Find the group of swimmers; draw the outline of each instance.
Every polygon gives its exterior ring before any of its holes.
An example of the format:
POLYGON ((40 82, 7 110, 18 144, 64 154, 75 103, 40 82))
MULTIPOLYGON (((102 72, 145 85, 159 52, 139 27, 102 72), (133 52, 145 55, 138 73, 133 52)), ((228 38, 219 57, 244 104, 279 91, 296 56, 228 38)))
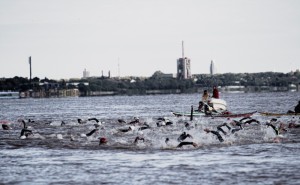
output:
MULTIPOLYGON (((202 130, 206 133, 210 133, 215 136, 217 140, 221 143, 225 141, 224 136, 238 132, 242 131, 245 126, 255 124, 261 124, 261 122, 256 119, 249 117, 244 117, 243 119, 235 120, 228 118, 226 122, 223 123, 216 126, 216 129, 209 128, 205 128, 202 130)), ((172 121, 166 118, 160 118, 156 119, 156 125, 152 128, 148 123, 140 121, 139 118, 135 118, 131 121, 127 122, 122 119, 117 119, 118 123, 124 125, 128 125, 124 128, 122 127, 115 129, 120 134, 136 130, 141 133, 137 135, 132 143, 137 144, 141 142, 145 142, 146 140, 142 131, 149 129, 153 131, 155 126, 158 130, 161 127, 165 127, 175 125, 172 121)), ((286 129, 300 128, 300 124, 295 121, 291 122, 287 124, 281 122, 277 119, 273 118, 265 123, 265 126, 272 128, 277 136, 285 133, 289 130, 286 129)), ((194 137, 190 134, 186 132, 191 129, 196 128, 192 124, 185 121, 183 127, 186 131, 182 132, 175 141, 179 143, 174 147, 180 148, 184 146, 189 145, 196 147, 200 145, 193 141, 194 137)), ((80 135, 83 137, 90 137, 95 135, 100 130, 101 123, 98 119, 94 118, 90 118, 85 121, 81 119, 76 120, 78 124, 84 124, 88 122, 94 122, 94 129, 85 134, 80 135)), ((19 138, 24 139, 29 138, 35 134, 28 124, 35 122, 29 119, 26 123, 23 119, 18 122, 22 123, 22 127, 19 138)), ((99 145, 104 145, 110 142, 106 137, 99 137, 99 145)), ((12 128, 10 127, 8 122, 2 122, 2 130, 11 130, 12 128)), ((165 144, 168 146, 171 146, 170 137, 165 137, 165 144)), ((67 124, 63 121, 61 121, 61 126, 65 126, 67 124)), ((74 137, 71 135, 71 141, 75 141, 74 137)), ((52 124, 50 123, 44 123, 47 124, 52 124)))

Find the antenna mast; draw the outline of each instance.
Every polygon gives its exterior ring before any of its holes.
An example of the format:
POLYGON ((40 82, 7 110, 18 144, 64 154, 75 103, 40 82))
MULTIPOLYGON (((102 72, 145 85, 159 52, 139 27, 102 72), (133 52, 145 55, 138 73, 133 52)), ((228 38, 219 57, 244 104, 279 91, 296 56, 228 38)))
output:
POLYGON ((120 69, 119 56, 118 58, 118 76, 120 80, 120 69))
POLYGON ((182 58, 184 58, 184 41, 182 41, 182 58))
POLYGON ((30 55, 29 59, 30 73, 30 86, 31 84, 32 78, 32 74, 31 61, 31 57, 30 55))

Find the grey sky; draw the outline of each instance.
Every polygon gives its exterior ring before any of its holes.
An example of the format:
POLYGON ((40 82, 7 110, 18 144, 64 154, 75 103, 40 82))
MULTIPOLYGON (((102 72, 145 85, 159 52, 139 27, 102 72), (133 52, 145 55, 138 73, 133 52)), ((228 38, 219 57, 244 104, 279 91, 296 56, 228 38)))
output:
POLYGON ((32 56, 33 76, 52 78, 56 79, 65 78, 81 77, 85 68, 89 71, 91 76, 100 76, 103 69, 105 76, 110 69, 112 76, 118 76, 118 60, 120 65, 120 76, 151 76, 155 71, 160 70, 165 73, 176 73, 176 59, 181 57, 181 40, 185 41, 185 56, 191 58, 191 68, 192 74, 209 73, 209 61, 214 60, 219 73, 234 72, 263 72, 268 71, 287 72, 300 68, 300 1, 294 0, 151 0, 0 0, 0 77, 29 76, 28 56, 32 56))

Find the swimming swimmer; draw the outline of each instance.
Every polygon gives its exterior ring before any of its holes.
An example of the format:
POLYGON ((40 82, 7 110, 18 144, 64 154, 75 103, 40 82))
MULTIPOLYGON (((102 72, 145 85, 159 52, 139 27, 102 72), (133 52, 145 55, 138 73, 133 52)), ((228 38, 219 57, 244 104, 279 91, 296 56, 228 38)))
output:
POLYGON ((25 128, 24 128, 21 130, 20 139, 24 139, 30 136, 30 135, 34 135, 33 134, 32 130, 29 130, 25 128))
POLYGON ((188 130, 193 129, 191 128, 195 128, 188 123, 188 122, 183 123, 185 124, 185 128, 188 130))
POLYGON ((257 120, 250 117, 246 117, 241 119, 238 121, 244 123, 245 124, 249 124, 253 122, 260 124, 258 123, 261 123, 257 120), (242 122, 245 120, 246 120, 248 121, 242 122), (247 120, 247 119, 248 119, 249 120, 247 120))
POLYGON ((127 122, 122 119, 118 119, 118 122, 121 123, 125 123, 127 122))
POLYGON ((97 129, 94 129, 90 132, 85 135, 88 137, 92 135, 97 131, 100 129, 95 128, 97 129))
POLYGON ((134 143, 138 143, 139 140, 143 141, 144 143, 145 139, 144 138, 137 136, 134 141, 134 143))
POLYGON ((194 138, 189 134, 188 134, 185 132, 184 132, 178 137, 177 141, 181 142, 182 141, 189 137, 190 138, 194 138))
POLYGON ((300 128, 300 124, 293 123, 289 123, 288 128, 300 128))
POLYGON ((169 142, 169 138, 166 138, 165 141, 165 142, 168 146, 169 142))
POLYGON ((195 143, 193 142, 180 142, 178 146, 176 147, 179 148, 180 148, 185 145, 191 145, 195 147, 199 146, 195 143))
POLYGON ((99 144, 99 145, 103 145, 107 143, 109 141, 104 137, 100 137, 102 138, 98 138, 100 139, 99 144))
POLYGON ((241 125, 239 124, 238 123, 239 127, 240 128, 231 128, 230 125, 229 127, 227 123, 224 123, 220 125, 216 128, 223 133, 225 135, 228 133, 224 131, 221 127, 226 126, 229 131, 231 131, 232 134, 234 134, 234 133, 243 129, 241 125))
POLYGON ((66 124, 63 120, 61 123, 61 126, 67 125, 66 124))
POLYGON ((77 119, 77 121, 79 124, 83 124, 83 123, 82 119, 77 119))
POLYGON ((218 140, 221 142, 225 141, 224 140, 218 131, 214 131, 210 130, 207 128, 203 130, 207 133, 211 133, 217 136, 218 140))
POLYGON ((97 121, 95 122, 99 123, 99 120, 96 118, 89 118, 88 121, 97 121))
POLYGON ((128 132, 134 130, 136 128, 134 126, 130 126, 130 127, 123 129, 118 129, 119 131, 124 132, 128 132))
POLYGON ((144 126, 142 126, 138 129, 139 131, 151 128, 146 122, 142 125, 144 126))
POLYGON ((278 128, 270 122, 267 122, 266 124, 269 128, 269 126, 272 127, 272 128, 274 131, 276 135, 278 135, 284 132, 288 132, 287 131, 284 127, 284 124, 281 123, 278 128))
POLYGON ((140 121, 138 117, 134 117, 134 120, 130 122, 129 123, 129 124, 133 124, 140 123, 140 121))
POLYGON ((10 130, 11 128, 6 124, 2 124, 2 129, 5 130, 10 130))

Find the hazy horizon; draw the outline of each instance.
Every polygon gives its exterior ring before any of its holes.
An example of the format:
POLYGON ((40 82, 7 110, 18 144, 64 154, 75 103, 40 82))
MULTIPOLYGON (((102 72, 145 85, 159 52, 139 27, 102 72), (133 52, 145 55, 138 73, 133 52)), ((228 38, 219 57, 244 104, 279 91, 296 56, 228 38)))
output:
POLYGON ((300 47, 300 1, 294 0, 230 0, 226 1, 216 0, 211 1, 193 0, 154 0, 150 1, 142 0, 105 0, 101 1, 93 0, 86 1, 80 0, 25 0, 0 0, 0 60, 1 64, 0 77, 10 78, 15 76, 29 77, 28 57, 32 56, 32 77, 59 79, 82 78, 84 69, 90 72, 90 76, 101 76, 102 70, 106 77, 109 69, 113 77, 118 76, 120 70, 120 76, 137 76, 150 77, 156 70, 165 73, 176 73, 176 60, 181 57, 181 41, 185 43, 185 56, 191 59, 191 74, 209 74, 210 60, 213 60, 217 69, 216 73, 247 73, 266 72, 270 71, 287 73, 299 69, 300 47))

